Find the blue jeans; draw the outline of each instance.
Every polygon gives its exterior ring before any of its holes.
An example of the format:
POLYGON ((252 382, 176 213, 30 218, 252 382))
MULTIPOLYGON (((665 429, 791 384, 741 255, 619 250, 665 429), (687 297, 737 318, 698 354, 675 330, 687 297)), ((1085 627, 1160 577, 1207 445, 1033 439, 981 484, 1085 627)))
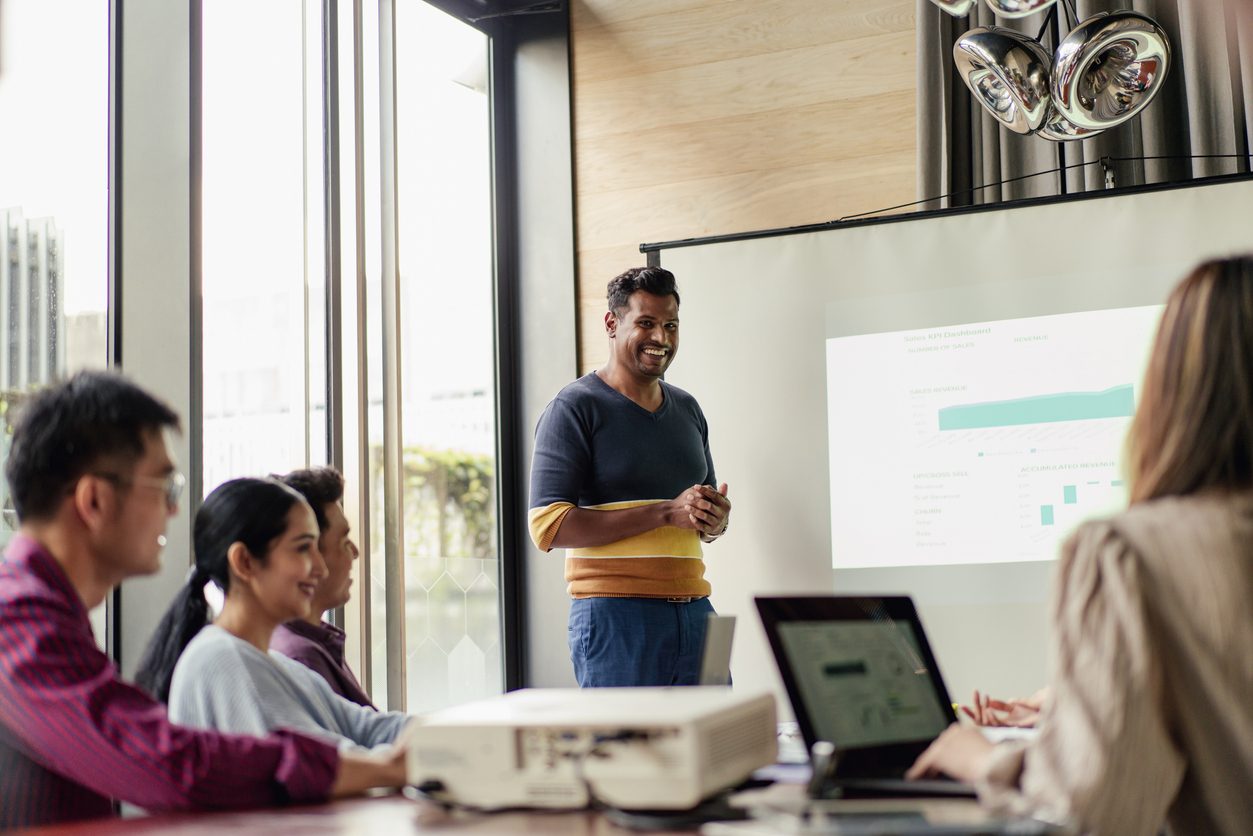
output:
POLYGON ((699 681, 701 657, 708 615, 714 611, 706 597, 686 603, 674 603, 661 599, 592 597, 572 600, 569 619, 568 641, 576 679, 581 687, 696 685, 699 681))

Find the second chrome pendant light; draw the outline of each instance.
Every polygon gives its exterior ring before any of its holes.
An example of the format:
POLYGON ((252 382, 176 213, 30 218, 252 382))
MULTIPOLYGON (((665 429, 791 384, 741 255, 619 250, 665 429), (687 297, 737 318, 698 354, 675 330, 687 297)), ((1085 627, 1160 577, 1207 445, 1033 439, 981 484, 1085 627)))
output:
MULTIPOLYGON (((1039 39, 999 26, 978 27, 963 34, 953 46, 953 57, 960 76, 975 97, 999 122, 1012 131, 1055 141, 1082 140, 1124 123, 1145 108, 1160 91, 1171 64, 1170 43, 1163 29, 1151 18, 1130 10, 1099 13, 1076 24, 1051 53, 1039 39)), ((1056 14, 1059 0, 984 0, 997 15, 1008 18, 1023 17, 1053 7, 1049 15, 1056 14)), ((931 0, 953 16, 966 15, 978 0, 931 0)))

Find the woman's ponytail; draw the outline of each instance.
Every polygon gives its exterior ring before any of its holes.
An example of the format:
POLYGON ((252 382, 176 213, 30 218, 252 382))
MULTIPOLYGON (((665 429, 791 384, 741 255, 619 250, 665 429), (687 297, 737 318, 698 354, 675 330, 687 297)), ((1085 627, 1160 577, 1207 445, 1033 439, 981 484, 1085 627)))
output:
POLYGON ((187 583, 183 586, 163 616, 141 659, 136 676, 137 684, 163 703, 168 702, 174 668, 184 649, 209 621, 209 605, 204 594, 204 587, 209 578, 197 567, 193 567, 187 583))

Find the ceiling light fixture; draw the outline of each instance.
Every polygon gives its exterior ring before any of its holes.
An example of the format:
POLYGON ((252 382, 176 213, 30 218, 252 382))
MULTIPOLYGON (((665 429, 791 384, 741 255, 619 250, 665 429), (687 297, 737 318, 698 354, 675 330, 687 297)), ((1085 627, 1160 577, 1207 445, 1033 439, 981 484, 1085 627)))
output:
MULTIPOLYGON (((1171 64, 1171 47, 1165 31, 1151 18, 1130 10, 1099 13, 1079 22, 1070 0, 985 0, 995 14, 1009 18, 1023 17, 1049 8, 1049 14, 1036 38, 999 26, 978 27, 963 34, 953 46, 953 58, 961 78, 979 103, 1010 131, 1060 142, 1085 139, 1128 121, 1146 107, 1160 91, 1171 64), (1076 22, 1071 32, 1057 42, 1052 54, 1040 40, 1055 18, 1058 6, 1064 6, 1076 22)), ((954 17, 965 15, 977 0, 931 0, 954 17)))

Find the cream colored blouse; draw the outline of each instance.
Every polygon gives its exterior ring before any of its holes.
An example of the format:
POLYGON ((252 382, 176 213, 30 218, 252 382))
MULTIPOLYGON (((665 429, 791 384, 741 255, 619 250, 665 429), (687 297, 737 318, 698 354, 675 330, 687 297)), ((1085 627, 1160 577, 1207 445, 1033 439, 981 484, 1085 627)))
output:
POLYGON ((1173 834, 1253 834, 1253 494, 1165 498, 1140 504, 1111 519, 1084 524, 1063 547, 1052 615, 1056 665, 1050 697, 1034 740, 998 746, 985 777, 977 785, 982 799, 1003 809, 1068 823, 1084 832, 1104 834, 1155 834, 1167 822, 1173 834))

